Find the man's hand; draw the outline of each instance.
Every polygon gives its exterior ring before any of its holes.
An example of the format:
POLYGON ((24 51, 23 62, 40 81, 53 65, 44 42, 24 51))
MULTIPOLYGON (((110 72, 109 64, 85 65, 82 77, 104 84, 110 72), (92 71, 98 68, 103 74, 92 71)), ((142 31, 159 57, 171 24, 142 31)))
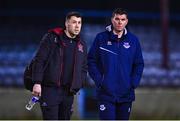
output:
POLYGON ((41 96, 41 85, 39 84, 34 84, 33 88, 32 95, 37 96, 41 96))

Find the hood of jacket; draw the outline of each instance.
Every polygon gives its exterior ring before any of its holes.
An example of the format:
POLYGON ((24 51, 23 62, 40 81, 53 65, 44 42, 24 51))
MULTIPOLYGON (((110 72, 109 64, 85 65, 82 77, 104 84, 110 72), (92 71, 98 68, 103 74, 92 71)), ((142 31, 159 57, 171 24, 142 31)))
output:
MULTIPOLYGON (((65 35, 64 29, 65 31, 65 29, 58 27, 57 28, 49 29, 48 32, 53 33, 59 36, 60 36, 60 39, 64 33, 65 35)), ((75 40, 80 41, 80 36, 78 34, 75 39, 75 40)))
MULTIPOLYGON (((105 26, 107 27, 105 28, 108 33, 110 34, 110 38, 112 38, 109 40, 113 40, 116 41, 118 39, 118 35, 115 35, 112 30, 113 30, 112 25, 107 25, 109 26, 105 26)), ((125 27, 123 33, 123 34, 121 38, 122 39, 126 37, 128 33, 127 29, 125 27)))

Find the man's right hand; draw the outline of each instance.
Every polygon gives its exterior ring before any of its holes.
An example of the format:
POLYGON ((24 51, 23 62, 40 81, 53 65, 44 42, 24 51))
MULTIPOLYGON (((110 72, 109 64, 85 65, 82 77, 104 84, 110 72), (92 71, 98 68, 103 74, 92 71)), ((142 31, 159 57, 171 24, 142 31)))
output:
POLYGON ((34 84, 33 88, 32 95, 37 96, 41 96, 41 85, 39 84, 34 84))

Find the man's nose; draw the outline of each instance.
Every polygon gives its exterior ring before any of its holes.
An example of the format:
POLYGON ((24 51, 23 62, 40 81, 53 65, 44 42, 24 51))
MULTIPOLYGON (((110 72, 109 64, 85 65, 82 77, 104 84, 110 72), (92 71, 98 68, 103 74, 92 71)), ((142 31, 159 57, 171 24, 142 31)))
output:
POLYGON ((81 26, 78 24, 77 23, 75 27, 78 28, 81 26))
POLYGON ((119 19, 118 24, 122 24, 122 21, 120 20, 119 19))

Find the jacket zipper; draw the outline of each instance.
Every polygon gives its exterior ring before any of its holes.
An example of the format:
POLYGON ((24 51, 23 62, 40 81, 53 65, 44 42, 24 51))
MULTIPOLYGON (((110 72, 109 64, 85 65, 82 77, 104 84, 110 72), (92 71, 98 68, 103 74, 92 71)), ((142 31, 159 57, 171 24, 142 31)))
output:
POLYGON ((58 81, 58 87, 60 87, 62 77, 61 79, 62 75, 63 65, 63 55, 64 50, 64 46, 63 44, 62 49, 60 47, 60 58, 62 58, 61 60, 62 60, 61 64, 60 65, 60 73, 58 81))
POLYGON ((73 76, 73 77, 71 85, 75 80, 75 76, 74 78, 75 74, 75 67, 77 66, 74 66, 78 64, 76 64, 77 58, 76 59, 77 55, 76 57, 77 53, 77 49, 80 42, 78 42, 75 49, 74 59, 74 63, 73 76))

